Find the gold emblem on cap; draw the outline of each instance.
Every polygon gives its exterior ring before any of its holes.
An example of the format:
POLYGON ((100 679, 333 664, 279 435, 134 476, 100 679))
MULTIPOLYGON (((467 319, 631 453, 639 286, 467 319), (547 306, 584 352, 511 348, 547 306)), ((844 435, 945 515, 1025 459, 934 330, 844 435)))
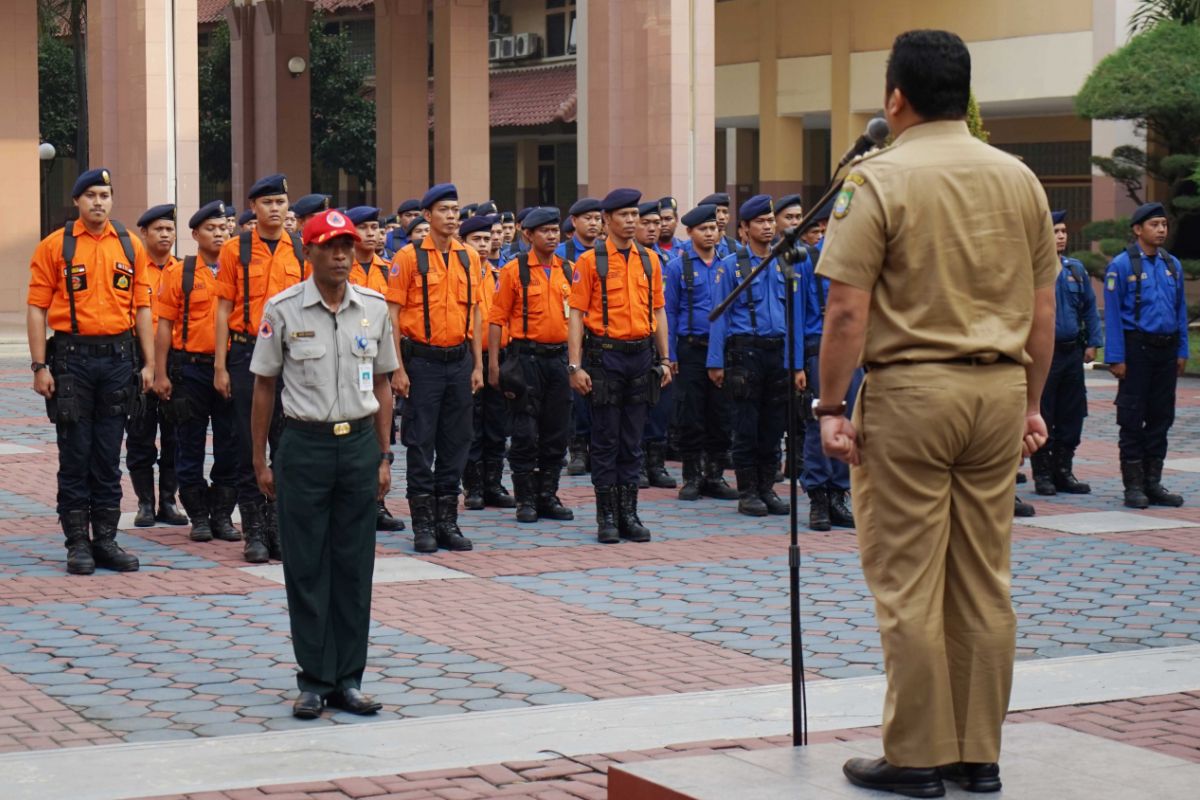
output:
POLYGON ((104 184, 110 184, 111 182, 109 173, 106 169, 101 171, 101 179, 104 184))
POLYGON ((219 209, 219 213, 224 214, 226 210, 223 201, 219 201, 218 207, 219 209))
POLYGON ((283 193, 286 194, 288 193, 288 190, 286 178, 282 178, 282 183, 283 193))

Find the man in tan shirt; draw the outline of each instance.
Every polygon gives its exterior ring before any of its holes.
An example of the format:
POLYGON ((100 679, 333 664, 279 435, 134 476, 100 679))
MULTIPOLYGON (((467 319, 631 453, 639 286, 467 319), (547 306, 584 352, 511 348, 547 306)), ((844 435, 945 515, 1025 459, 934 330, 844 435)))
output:
POLYGON ((970 55, 959 36, 942 31, 913 31, 896 38, 888 64, 885 107, 895 144, 853 165, 835 207, 818 273, 832 279, 820 360, 822 399, 816 405, 825 452, 852 464, 853 500, 864 574, 875 598, 888 682, 883 719, 883 759, 851 759, 843 770, 853 784, 915 797, 940 797, 945 776, 976 792, 998 791, 1000 733, 1010 694, 1015 644, 1015 619, 1010 600, 1011 506, 1019 458, 1037 450, 1047 437, 1038 403, 1052 354, 1057 260, 1048 204, 1038 180, 1021 162, 972 138, 964 124, 970 84, 970 55), (841 401, 859 362, 868 369, 851 422, 841 401))

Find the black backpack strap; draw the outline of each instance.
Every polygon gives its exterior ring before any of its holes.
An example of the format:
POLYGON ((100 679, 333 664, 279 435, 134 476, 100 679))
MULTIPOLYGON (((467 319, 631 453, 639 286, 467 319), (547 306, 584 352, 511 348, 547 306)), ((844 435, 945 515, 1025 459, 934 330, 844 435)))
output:
POLYGON ((62 250, 62 256, 65 263, 65 284, 69 305, 69 313, 72 333, 77 335, 79 331, 74 290, 74 276, 72 263, 76 249, 76 240, 73 233, 74 225, 74 220, 67 220, 64 226, 64 230, 62 250))
POLYGON ((300 268, 301 280, 307 279, 306 268, 306 261, 304 257, 301 237, 296 233, 292 232, 288 232, 288 234, 295 256, 300 268))
POLYGON ((648 283, 648 297, 647 301, 648 323, 648 330, 652 332, 654 315, 653 302, 653 267, 647 249, 639 243, 635 242, 638 255, 641 261, 648 283))
POLYGON ((249 268, 251 259, 252 239, 252 231, 244 231, 240 234, 239 243, 239 258, 243 273, 243 309, 244 331, 248 336, 254 333, 251 324, 250 297, 250 277, 249 268))
POLYGON ((691 258, 684 252, 681 263, 684 281, 687 293, 688 313, 687 311, 688 329, 689 332, 693 330, 694 286, 694 281, 693 260, 698 260, 699 256, 692 254, 691 258))
MULTIPOLYGON (((131 271, 135 271, 135 254, 130 234, 123 224, 115 220, 110 220, 118 236, 125 256, 131 271)), ((136 286, 131 286, 130 297, 130 305, 131 315, 136 316, 136 286)))
POLYGON ((192 256, 186 256, 183 263, 182 280, 183 307, 182 312, 182 327, 181 338, 184 352, 186 351, 189 335, 190 295, 194 287, 196 258, 192 256))
POLYGON ((575 266, 572 260, 564 260, 561 266, 564 277, 569 287, 573 281, 574 270, 575 266))
POLYGON ((531 280, 529 262, 527 254, 523 253, 517 256, 518 269, 520 284, 522 288, 522 317, 525 337, 528 338, 528 288, 531 280))
POLYGON ((470 264, 470 257, 468 252, 465 248, 458 251, 458 257, 467 278, 467 307, 465 317, 465 326, 464 337, 468 336, 470 333, 473 314, 472 311, 472 280, 470 264))
POLYGON ((565 251, 568 262, 574 262, 577 258, 574 236, 567 241, 565 247, 565 251))
POLYGON ((607 336, 609 319, 607 286, 608 262, 607 243, 605 239, 597 239, 594 248, 596 273, 599 278, 601 287, 602 313, 602 324, 605 336, 607 336))
MULTIPOLYGON (((752 272, 749 249, 739 248, 736 252, 736 266, 735 273, 740 284, 752 272)), ((757 328, 756 307, 752 295, 752 291, 749 287, 744 294, 747 304, 748 312, 752 329, 757 336, 757 328)))
POLYGON ((418 272, 421 278, 424 319, 424 329, 427 343, 431 343, 431 329, 429 299, 428 280, 429 262, 428 253, 418 243, 414 248, 417 264, 418 272))
POLYGON ((376 265, 384 279, 385 283, 388 281, 389 273, 389 269, 387 264, 382 262, 376 265))

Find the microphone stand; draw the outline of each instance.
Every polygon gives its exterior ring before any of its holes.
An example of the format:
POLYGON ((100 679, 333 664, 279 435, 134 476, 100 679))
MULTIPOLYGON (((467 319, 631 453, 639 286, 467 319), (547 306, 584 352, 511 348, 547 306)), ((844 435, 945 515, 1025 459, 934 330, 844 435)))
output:
POLYGON ((798 243, 799 234, 832 196, 841 189, 844 178, 832 182, 820 199, 814 204, 798 225, 785 231, 763 260, 708 316, 710 322, 716 321, 768 266, 773 260, 781 264, 789 289, 785 294, 785 307, 787 342, 786 346, 789 387, 787 394, 787 467, 789 479, 789 542, 788 554, 791 640, 792 728, 793 746, 808 745, 808 726, 800 606, 800 570, 801 556, 798 538, 798 512, 796 395, 792 375, 796 363, 794 319, 795 301, 795 264, 808 256, 798 243))

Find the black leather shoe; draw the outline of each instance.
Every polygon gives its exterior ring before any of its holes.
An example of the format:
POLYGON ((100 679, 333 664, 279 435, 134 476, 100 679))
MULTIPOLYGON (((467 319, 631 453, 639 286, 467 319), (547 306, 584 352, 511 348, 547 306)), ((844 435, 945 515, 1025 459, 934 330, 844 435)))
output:
POLYGON ((361 689, 351 688, 330 694, 326 701, 329 706, 351 713, 359 715, 369 715, 374 714, 382 708, 382 704, 361 692, 361 689))
POLYGON ((293 705, 293 716, 299 719, 316 719, 321 716, 323 705, 323 701, 320 695, 314 692, 305 691, 300 693, 293 705))
POLYGON ((921 798, 940 797, 945 796, 945 789, 937 768, 915 768, 897 767, 888 763, 885 758, 872 759, 862 758, 854 758, 846 762, 843 767, 843 773, 852 784, 865 788, 890 792, 904 796, 921 798))
POLYGON ((946 766, 940 768, 939 772, 944 779, 956 782, 967 791, 977 793, 987 793, 999 791, 1002 787, 999 775, 999 768, 997 763, 967 763, 963 762, 946 766))
POLYGON ((1023 501, 1019 496, 1015 496, 1014 501, 1014 517, 1032 517, 1036 515, 1036 510, 1034 506, 1023 501))

